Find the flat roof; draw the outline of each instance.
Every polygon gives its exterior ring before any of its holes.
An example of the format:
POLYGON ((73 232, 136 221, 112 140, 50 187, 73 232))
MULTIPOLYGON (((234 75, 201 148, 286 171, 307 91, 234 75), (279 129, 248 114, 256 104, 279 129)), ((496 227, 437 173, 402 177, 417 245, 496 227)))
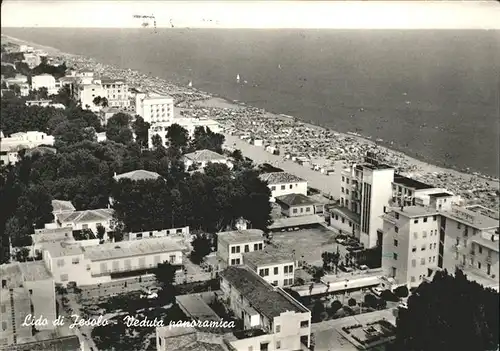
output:
MULTIPOLYGON (((489 240, 481 236, 472 236, 471 241, 477 244, 487 248, 494 251, 498 253, 500 248, 500 243, 498 240, 498 235, 496 235, 496 241, 489 240)), ((491 235, 494 236, 494 234, 491 235)))
POLYGON ((429 207, 419 206, 407 206, 403 207, 396 207, 392 208, 393 211, 399 213, 399 214, 410 218, 428 216, 435 215, 439 214, 439 211, 435 209, 429 207))
POLYGON ((13 351, 27 351, 40 350, 63 351, 75 351, 81 349, 80 340, 75 334, 71 336, 59 337, 50 339, 42 340, 20 344, 13 345, 9 346, 6 350, 13 351))
POLYGON ((429 197, 433 197, 437 198, 444 197, 449 197, 453 196, 453 194, 446 192, 441 192, 437 193, 429 194, 429 197))
POLYGON ((199 294, 191 294, 187 295, 176 296, 176 300, 179 305, 188 313, 188 317, 192 318, 196 320, 205 321, 218 321, 221 319, 210 307, 200 296, 199 294))
POLYGON ((267 228, 272 229, 278 229, 282 228, 299 226, 304 225, 310 225, 320 223, 324 220, 320 216, 315 214, 310 215, 290 217, 275 219, 273 223, 267 228))
POLYGON ((394 174, 394 178, 393 183, 399 184, 404 186, 410 188, 417 190, 431 189, 435 187, 430 185, 429 185, 411 178, 409 178, 399 174, 394 174))
POLYGON ((148 96, 143 99, 146 100, 157 100, 168 99, 172 99, 174 98, 168 95, 163 95, 165 96, 148 96))
POLYGON ((213 161, 226 160, 226 157, 220 154, 210 150, 206 149, 202 150, 198 150, 194 152, 190 153, 184 155, 184 157, 190 160, 197 162, 204 162, 202 161, 208 162, 213 161))
POLYGON ((234 289, 235 289, 247 299, 251 307, 271 320, 285 312, 291 311, 297 313, 305 313, 309 312, 306 308, 302 306, 292 298, 290 297, 279 288, 275 288, 264 280, 249 268, 245 266, 231 266, 220 273, 222 277, 228 281, 234 289))
POLYGON ((117 181, 121 179, 129 179, 134 181, 143 180, 153 180, 157 179, 161 177, 158 173, 145 170, 140 169, 142 170, 135 170, 133 171, 120 174, 114 176, 114 179, 117 181))
POLYGON ((18 262, 7 264, 0 265, 0 276, 5 279, 9 282, 8 287, 11 288, 19 286, 24 281, 37 281, 41 280, 52 279, 52 277, 50 273, 46 267, 43 261, 31 261, 27 262, 18 262))
POLYGON ((222 240, 228 244, 238 244, 247 242, 264 241, 263 235, 264 231, 257 229, 247 229, 245 230, 239 230, 223 232, 217 233, 218 240, 222 240))
POLYGON ((92 261, 108 260, 148 254, 149 255, 157 253, 161 253, 178 251, 182 251, 182 247, 172 239, 167 237, 163 237, 161 238, 150 238, 139 240, 127 241, 123 241, 116 243, 109 243, 85 247, 83 250, 84 256, 92 261))
POLYGON ((43 250, 49 251, 51 257, 59 257, 79 255, 83 254, 84 250, 79 244, 69 243, 65 241, 59 241, 57 242, 49 242, 43 246, 43 250))
POLYGON ((294 263, 293 253, 290 251, 274 248, 275 247, 266 246, 264 249, 246 253, 243 254, 243 262, 247 263, 248 262, 253 264, 258 267, 267 265, 289 263, 294 263))
POLYGON ((340 214, 342 216, 358 224, 360 223, 360 215, 352 211, 345 207, 337 206, 339 207, 335 207, 331 208, 331 211, 334 213, 340 214))
POLYGON ((480 229, 485 229, 496 228, 500 226, 498 220, 492 218, 484 215, 480 213, 473 211, 463 207, 452 207, 452 211, 446 211, 440 212, 447 217, 463 223, 475 228, 480 229))

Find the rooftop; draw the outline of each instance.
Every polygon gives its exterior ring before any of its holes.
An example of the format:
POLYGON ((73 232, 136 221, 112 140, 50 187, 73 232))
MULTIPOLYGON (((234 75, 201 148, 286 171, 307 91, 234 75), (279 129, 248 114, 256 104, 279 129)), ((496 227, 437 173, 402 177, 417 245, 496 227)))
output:
POLYGON ((292 298, 285 293, 280 288, 275 288, 264 280, 258 275, 247 267, 243 266, 231 266, 220 273, 222 277, 228 281, 235 289, 247 299, 251 307, 271 320, 285 312, 290 311, 298 313, 305 313, 309 312, 306 308, 302 306, 292 298))
POLYGON ((153 180, 157 179, 161 177, 158 173, 144 170, 135 170, 133 171, 113 176, 115 177, 113 178, 117 181, 121 179, 129 179, 134 181, 145 180, 153 180))
POLYGON ((352 211, 345 207, 341 206, 337 206, 337 207, 330 208, 332 213, 336 213, 350 220, 355 223, 360 224, 360 215, 352 211))
POLYGON ((499 222, 497 220, 474 211, 472 211, 463 207, 453 206, 451 211, 446 211, 440 212, 447 217, 463 223, 475 228, 480 229, 486 229, 495 228, 499 227, 499 222))
POLYGON ((429 194, 429 197, 441 198, 442 197, 448 197, 453 196, 453 194, 446 192, 438 192, 440 193, 429 194))
POLYGON ((238 244, 248 242, 263 241, 263 231, 258 229, 249 229, 245 230, 240 230, 223 232, 217 233, 218 240, 222 240, 228 244, 238 244))
POLYGON ((421 206, 407 206, 405 207, 396 207, 392 208, 393 211, 399 213, 399 214, 409 218, 428 216, 440 214, 438 213, 440 212, 433 208, 421 206))
POLYGON ((58 200, 52 200, 52 203, 53 211, 70 211, 72 212, 76 210, 72 203, 70 201, 58 200))
POLYGON ((268 183, 269 184, 280 184, 287 183, 302 182, 306 182, 306 180, 286 172, 273 172, 271 173, 265 173, 260 175, 259 178, 263 181, 268 183))
POLYGON ((24 262, 22 263, 18 262, 7 264, 0 265, 0 276, 5 279, 9 282, 8 287, 11 288, 19 286, 24 281, 36 281, 49 279, 53 278, 45 266, 43 261, 31 261, 29 262, 24 262))
POLYGON ((182 248, 173 239, 166 237, 160 238, 151 238, 135 241, 123 241, 116 243, 108 243, 95 246, 88 246, 83 249, 84 256, 92 261, 108 260, 113 259, 150 254, 178 251, 182 251, 182 248))
POLYGON ((44 340, 26 343, 9 346, 6 350, 11 351, 29 351, 40 350, 63 351, 77 351, 81 349, 79 338, 75 335, 71 336, 61 337, 57 338, 44 340))
POLYGON ((160 337, 166 338, 171 349, 175 349, 181 351, 228 351, 229 349, 223 344, 223 340, 212 335, 205 337, 206 333, 200 332, 196 328, 189 327, 169 328, 171 327, 160 327, 156 329, 156 334, 160 337), (184 339, 176 339, 191 334, 195 334, 195 340, 187 344, 184 339))
POLYGON ((224 160, 227 158, 226 157, 215 152, 210 150, 204 149, 205 150, 200 150, 184 155, 184 157, 192 161, 197 162, 208 162, 213 161, 224 160))
POLYGON ((285 195, 276 197, 276 201, 280 203, 282 203, 290 207, 295 206, 313 205, 316 204, 316 201, 302 194, 287 194, 289 195, 285 195))
POLYGON ((165 96, 147 96, 146 95, 145 100, 161 100, 168 99, 172 99, 174 98, 168 95, 163 95, 165 96))
POLYGON ((55 214, 59 222, 64 223, 84 223, 93 222, 106 221, 112 218, 114 211, 111 209, 95 209, 95 210, 73 211, 75 212, 55 214))
POLYGON ((105 78, 103 77, 99 80, 101 80, 101 84, 126 84, 126 81, 123 79, 117 79, 105 78))
POLYGON ((410 188, 417 190, 431 189, 435 187, 419 181, 404 176, 399 174, 395 174, 394 177, 393 183, 399 184, 404 186, 410 188))
POLYGON ((258 267, 263 266, 275 264, 290 263, 294 263, 293 253, 288 251, 281 250, 268 246, 267 245, 264 249, 246 253, 243 254, 243 261, 246 265, 247 262, 252 264, 258 267))
POLYGON ((359 166, 373 170, 385 170, 392 169, 394 168, 386 164, 380 163, 376 164, 366 162, 368 163, 363 163, 359 165, 359 166))
POLYGON ((191 294, 187 295, 176 296, 176 300, 178 305, 182 306, 182 309, 187 312, 188 317, 195 320, 204 321, 218 321, 221 319, 210 307, 199 294, 191 294))
POLYGON ((49 242, 43 246, 43 249, 49 252, 52 258, 53 257, 74 256, 83 254, 84 250, 80 245, 72 243, 68 243, 64 241, 59 241, 57 242, 49 242))
POLYGON ((486 238, 482 236, 476 236, 472 237, 471 241, 477 244, 499 253, 500 243, 498 239, 498 235, 496 235, 492 234, 492 237, 497 239, 495 241, 486 238))

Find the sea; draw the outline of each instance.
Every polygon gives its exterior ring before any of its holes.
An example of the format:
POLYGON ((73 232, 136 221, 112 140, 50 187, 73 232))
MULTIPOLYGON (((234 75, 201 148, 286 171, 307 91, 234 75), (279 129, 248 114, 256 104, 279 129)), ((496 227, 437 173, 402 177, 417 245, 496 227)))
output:
POLYGON ((56 48, 64 52, 92 57, 103 63, 134 69, 184 85, 192 81, 195 88, 232 100, 236 100, 273 112, 294 116, 306 122, 324 126, 340 132, 353 132, 427 162, 461 170, 466 169, 498 178, 500 151, 500 32, 491 30, 401 30, 265 29, 214 29, 162 28, 155 32, 152 28, 106 29, 2 28, 2 34, 56 48), (238 74, 241 78, 240 85, 235 81, 238 74))

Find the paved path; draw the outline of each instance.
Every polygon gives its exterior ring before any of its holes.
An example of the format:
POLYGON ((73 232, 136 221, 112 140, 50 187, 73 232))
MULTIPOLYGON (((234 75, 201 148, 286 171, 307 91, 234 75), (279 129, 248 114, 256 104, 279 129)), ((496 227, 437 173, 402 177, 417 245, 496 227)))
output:
POLYGON ((268 163, 274 166, 282 169, 287 172, 302 178, 308 181, 308 185, 321 191, 327 194, 334 194, 338 192, 338 184, 335 184, 335 179, 333 176, 329 176, 300 165, 292 161, 283 159, 283 156, 278 155, 274 155, 268 152, 262 147, 252 145, 238 137, 226 134, 224 134, 226 139, 226 146, 233 148, 240 149, 244 156, 251 158, 256 163, 268 163))

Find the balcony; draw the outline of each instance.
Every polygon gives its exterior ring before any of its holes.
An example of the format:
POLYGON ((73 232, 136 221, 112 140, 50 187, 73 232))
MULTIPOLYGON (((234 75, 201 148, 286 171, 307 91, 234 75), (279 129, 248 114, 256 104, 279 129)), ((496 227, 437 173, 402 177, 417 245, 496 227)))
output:
POLYGON ((469 254, 471 256, 475 256, 476 255, 475 251, 470 251, 469 254))

